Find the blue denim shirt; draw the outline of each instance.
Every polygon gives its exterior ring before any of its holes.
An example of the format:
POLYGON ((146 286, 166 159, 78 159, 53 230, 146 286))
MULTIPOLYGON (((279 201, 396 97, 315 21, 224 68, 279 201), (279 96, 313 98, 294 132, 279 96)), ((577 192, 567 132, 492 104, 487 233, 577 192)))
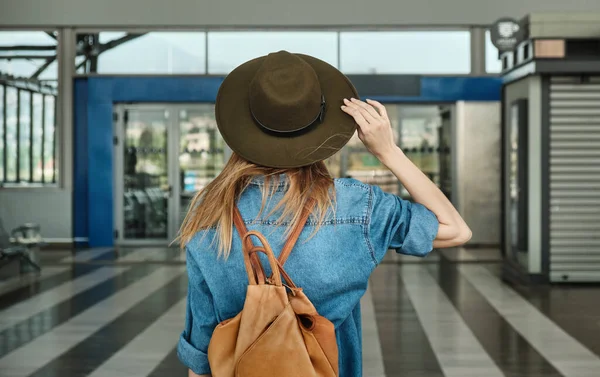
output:
MULTIPOLYGON (((380 189, 352 179, 336 179, 335 184, 337 200, 335 214, 329 213, 314 236, 315 219, 310 218, 285 265, 286 270, 295 284, 303 289, 320 314, 334 323, 339 351, 339 369, 341 377, 362 377, 362 357, 360 300, 365 292, 370 275, 390 248, 400 253, 415 256, 426 256, 432 249, 432 244, 438 229, 438 221, 435 215, 422 205, 403 200, 380 189)), ((187 266, 189 279, 188 304, 185 326, 178 345, 178 356, 183 363, 197 374, 210 374, 207 351, 213 330, 219 322, 237 315, 243 307, 248 280, 243 261, 240 238, 234 230, 231 254, 227 260, 217 257, 216 245, 213 241, 214 230, 206 230, 206 238, 200 231, 187 246, 187 266)), ((262 201, 260 186, 263 180, 255 179, 239 200, 238 206, 249 230, 257 230, 264 234, 276 254, 283 248, 285 227, 274 225, 281 211, 265 218, 284 193, 285 185, 281 185, 267 204, 266 210, 257 218, 262 201)), ((269 265, 262 254, 264 269, 269 272, 269 265)))

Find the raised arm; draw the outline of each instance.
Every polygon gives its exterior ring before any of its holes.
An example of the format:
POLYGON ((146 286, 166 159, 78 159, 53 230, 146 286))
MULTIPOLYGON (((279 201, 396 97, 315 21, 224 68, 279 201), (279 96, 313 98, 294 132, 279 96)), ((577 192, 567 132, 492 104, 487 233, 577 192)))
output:
POLYGON ((415 202, 422 204, 435 214, 440 224, 433 246, 439 248, 459 246, 469 241, 472 234, 469 228, 452 204, 433 182, 412 163, 395 143, 391 126, 385 107, 378 102, 370 100, 366 103, 356 99, 344 100, 343 110, 354 118, 358 126, 358 136, 372 154, 378 158, 399 180, 411 195, 415 202))

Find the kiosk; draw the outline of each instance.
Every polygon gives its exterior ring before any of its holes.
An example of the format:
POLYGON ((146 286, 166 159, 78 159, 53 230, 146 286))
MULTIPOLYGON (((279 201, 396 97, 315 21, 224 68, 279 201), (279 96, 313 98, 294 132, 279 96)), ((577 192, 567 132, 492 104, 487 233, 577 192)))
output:
POLYGON ((495 34, 510 41, 510 29, 522 33, 512 48, 508 42, 504 51, 499 54, 503 64, 502 113, 502 208, 503 218, 502 247, 504 255, 503 278, 523 283, 600 282, 600 13, 564 14, 532 14, 512 25, 506 20, 495 25, 501 30, 495 34))

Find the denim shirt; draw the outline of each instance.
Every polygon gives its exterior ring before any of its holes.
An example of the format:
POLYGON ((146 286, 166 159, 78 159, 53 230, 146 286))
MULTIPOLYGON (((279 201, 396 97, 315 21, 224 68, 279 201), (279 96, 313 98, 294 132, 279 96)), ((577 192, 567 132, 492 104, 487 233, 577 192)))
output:
MULTIPOLYGON (((335 179, 336 202, 335 215, 329 211, 318 232, 314 233, 316 223, 314 217, 309 219, 285 265, 285 269, 296 285, 302 288, 319 313, 332 321, 335 327, 339 354, 340 377, 362 377, 362 352, 360 300, 366 290, 369 277, 389 249, 394 249, 399 253, 422 257, 430 253, 439 225, 436 216, 422 205, 403 200, 394 195, 383 192, 379 187, 367 185, 352 179, 335 179)), ((216 240, 213 244, 214 229, 200 232, 186 245, 187 269, 189 279, 187 312, 185 326, 178 343, 178 356, 187 367, 198 374, 210 374, 210 368, 207 357, 207 351, 213 330, 219 322, 237 315, 243 307, 248 279, 244 265, 240 238, 234 229, 231 254, 228 259, 217 258, 216 240)), ((284 182, 279 186, 261 214, 257 218, 262 202, 261 179, 255 179, 242 195, 238 203, 238 207, 249 230, 257 230, 264 234, 277 256, 285 241, 284 235, 287 224, 275 225, 281 211, 265 218, 284 195, 284 182)), ((266 272, 270 272, 267 259, 260 255, 266 272)))

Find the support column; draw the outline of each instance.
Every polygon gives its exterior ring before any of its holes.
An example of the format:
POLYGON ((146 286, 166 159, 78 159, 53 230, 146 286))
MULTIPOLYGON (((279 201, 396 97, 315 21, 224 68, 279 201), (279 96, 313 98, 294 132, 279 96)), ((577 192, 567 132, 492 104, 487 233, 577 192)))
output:
POLYGON ((73 152, 74 148, 73 131, 73 78, 75 70, 75 31, 71 28, 63 28, 59 30, 57 51, 58 73, 58 87, 57 126, 56 130, 58 146, 57 162, 59 169, 58 173, 59 177, 58 183, 60 187, 69 190, 73 190, 73 152))
POLYGON ((486 28, 480 27, 473 27, 470 34, 471 38, 471 75, 486 75, 486 28))

